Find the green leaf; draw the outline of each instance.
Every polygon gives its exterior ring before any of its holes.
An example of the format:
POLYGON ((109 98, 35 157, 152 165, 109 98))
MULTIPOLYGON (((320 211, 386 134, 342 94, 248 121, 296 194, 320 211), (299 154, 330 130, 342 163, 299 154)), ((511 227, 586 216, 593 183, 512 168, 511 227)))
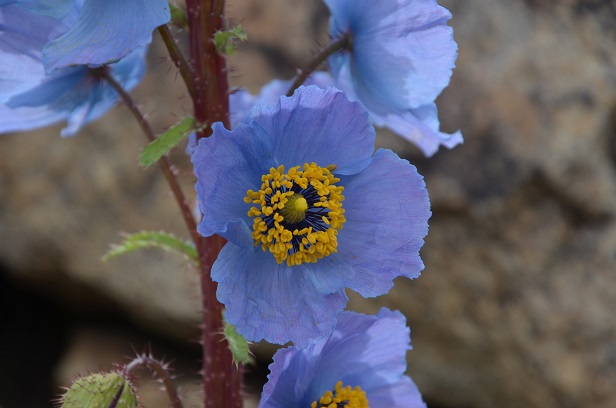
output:
POLYGON ((172 23, 179 27, 186 28, 188 27, 188 19, 186 13, 183 9, 170 4, 169 4, 172 23))
POLYGON ((148 167, 158 161, 162 156, 166 154, 191 132, 195 126, 195 118, 188 116, 182 119, 168 130, 162 134, 144 148, 139 158, 141 166, 148 167))
POLYGON ((242 335, 238 334, 234 325, 230 324, 225 321, 224 334, 228 342, 235 363, 241 363, 245 365, 253 363, 253 358, 251 357, 248 345, 248 342, 242 335))
POLYGON ((226 55, 230 55, 234 53, 235 49, 235 40, 243 41, 247 41, 247 34, 241 25, 238 25, 230 30, 226 31, 220 31, 216 32, 214 36, 214 40, 217 51, 221 54, 226 55))
POLYGON ((121 244, 112 245, 111 249, 103 256, 102 260, 105 261, 116 256, 128 253, 138 249, 149 248, 159 248, 166 251, 177 252, 181 254, 194 263, 198 265, 199 261, 197 250, 190 242, 183 241, 171 234, 163 232, 158 232, 145 231, 127 235, 121 244))

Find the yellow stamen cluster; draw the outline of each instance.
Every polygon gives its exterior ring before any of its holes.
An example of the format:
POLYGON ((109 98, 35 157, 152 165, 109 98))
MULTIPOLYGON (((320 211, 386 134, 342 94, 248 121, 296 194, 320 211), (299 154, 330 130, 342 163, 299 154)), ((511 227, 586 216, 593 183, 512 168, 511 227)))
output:
POLYGON ((248 190, 244 202, 257 204, 249 209, 248 215, 254 218, 252 235, 256 246, 260 244, 263 250, 271 252, 279 264, 285 261, 290 266, 316 262, 319 259, 337 251, 337 234, 346 220, 341 202, 345 199, 342 194, 343 187, 334 185, 341 180, 331 173, 336 166, 321 167, 313 163, 305 163, 302 170, 297 166, 290 168, 286 174, 283 164, 277 168, 271 168, 269 173, 262 176, 261 190, 256 191, 248 190))
POLYGON ((330 391, 326 391, 320 399, 321 400, 312 402, 311 408, 368 408, 369 406, 365 391, 362 390, 361 387, 357 386, 352 389, 351 386, 343 387, 343 383, 340 381, 336 384, 334 392, 330 391))

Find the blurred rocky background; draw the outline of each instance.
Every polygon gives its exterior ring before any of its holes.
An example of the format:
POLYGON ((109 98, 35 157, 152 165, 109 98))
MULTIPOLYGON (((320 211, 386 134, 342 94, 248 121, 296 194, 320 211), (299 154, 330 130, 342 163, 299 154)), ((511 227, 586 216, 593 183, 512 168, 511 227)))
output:
MULTIPOLYGON (((378 146, 390 147, 416 164, 426 179, 433 206, 430 232, 422 254, 427 268, 419 280, 399 280, 390 295, 366 301, 353 296, 349 307, 372 313, 383 305, 403 310, 411 324, 414 349, 409 355, 409 371, 432 408, 542 407, 613 407, 616 400, 616 37, 616 2, 595 0, 441 1, 455 15, 451 21, 460 50, 451 85, 438 100, 443 130, 462 129, 466 144, 426 161, 416 149, 391 133, 379 132, 378 146)), ((172 358, 189 406, 199 406, 197 329, 199 305, 195 272, 176 256, 148 250, 101 263, 109 244, 121 240, 119 233, 161 228, 187 238, 179 213, 157 168, 139 170, 136 159, 145 140, 125 107, 119 107, 72 139, 59 139, 59 126, 0 138, 0 407, 48 407, 50 398, 77 373, 109 368, 112 361, 125 362, 137 351, 152 349, 156 356, 172 358)), ((290 78, 327 40, 327 10, 318 0, 229 0, 228 17, 246 28, 250 39, 232 59, 232 81, 255 91, 273 77, 290 78)), ((191 109, 185 90, 156 38, 150 55, 151 71, 134 94, 160 131, 191 109)), ((248 370, 251 405, 265 378, 272 348, 256 346, 254 351, 261 362, 248 370)), ((168 402, 144 373, 145 407, 164 407, 168 402)), ((188 192, 193 181, 189 163, 181 152, 171 156, 188 192)))

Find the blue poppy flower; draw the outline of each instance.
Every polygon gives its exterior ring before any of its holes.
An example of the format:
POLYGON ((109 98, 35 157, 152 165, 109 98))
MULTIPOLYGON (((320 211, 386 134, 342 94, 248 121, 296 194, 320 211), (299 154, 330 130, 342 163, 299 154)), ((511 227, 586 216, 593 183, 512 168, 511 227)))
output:
POLYGON ((410 348, 410 332, 401 313, 383 308, 375 317, 349 312, 340 313, 335 329, 328 337, 303 349, 294 347, 278 350, 274 356, 274 361, 270 366, 269 380, 263 391, 259 408, 309 407, 314 408, 333 407, 410 408, 426 408, 417 388, 411 379, 404 375, 406 368, 405 354, 410 348))
POLYGON ((453 39, 453 30, 445 24, 451 17, 449 11, 437 4, 436 0, 381 0, 377 8, 372 0, 324 0, 331 12, 330 32, 334 41, 346 37, 349 42, 348 51, 336 53, 328 59, 336 81, 336 87, 344 91, 351 100, 359 100, 370 112, 372 121, 379 126, 385 126, 417 145, 429 157, 442 145, 451 148, 463 141, 460 131, 450 134, 440 132, 435 99, 448 84, 457 54, 457 45, 453 39))
POLYGON ((390 151, 381 149, 374 153, 375 132, 362 105, 349 101, 340 90, 310 86, 299 88, 291 98, 281 97, 276 106, 256 106, 247 119, 228 132, 220 123, 213 124, 213 136, 200 140, 192 157, 197 177, 196 189, 203 218, 197 229, 204 236, 219 234, 228 240, 212 268, 212 278, 218 282, 217 298, 226 306, 226 318, 249 340, 283 344, 290 340, 300 347, 331 332, 337 316, 347 303, 345 288, 349 288, 368 298, 388 293, 396 276, 417 277, 424 266, 418 254, 428 229, 427 221, 430 216, 429 201, 424 181, 413 166, 390 151))
POLYGON ((0 7, 13 4, 29 12, 59 19, 71 14, 78 16, 64 33, 56 38, 50 39, 43 49, 43 59, 46 71, 50 72, 59 68, 76 65, 98 66, 116 62, 127 55, 136 48, 145 46, 152 41, 152 31, 170 20, 169 0, 4 0, 0 0, 0 7))
MULTIPOLYGON (((65 120, 69 125, 60 133, 64 136, 73 135, 85 124, 98 118, 118 102, 118 93, 92 70, 84 66, 61 68, 47 75, 43 65, 42 47, 50 40, 67 31, 77 18, 78 11, 71 12, 61 20, 45 16, 30 13, 17 5, 8 5, 0 9, 0 58, 3 62, 0 66, 0 133, 29 130, 65 120)), ((118 63, 98 69, 109 69, 117 81, 127 89, 131 89, 139 83, 145 71, 145 48, 141 47, 132 52, 118 63)))

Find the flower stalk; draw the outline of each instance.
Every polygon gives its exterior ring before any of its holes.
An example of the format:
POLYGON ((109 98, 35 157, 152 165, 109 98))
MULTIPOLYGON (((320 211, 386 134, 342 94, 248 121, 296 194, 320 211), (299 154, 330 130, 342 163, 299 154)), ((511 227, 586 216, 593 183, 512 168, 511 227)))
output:
POLYGON ((163 25, 157 28, 172 60, 179 71, 193 101, 196 97, 196 90, 190 65, 187 62, 177 45, 169 29, 168 25, 163 25))
POLYGON ((324 49, 318 54, 314 58, 304 69, 300 70, 297 76, 287 92, 286 96, 292 96, 295 90, 304 83, 307 78, 324 62, 332 55, 343 50, 348 50, 351 48, 352 44, 350 35, 348 33, 342 36, 337 40, 331 43, 328 47, 324 49))
POLYGON ((163 384, 171 403, 172 408, 183 408, 183 405, 176 387, 171 378, 167 364, 161 362, 150 356, 144 355, 140 355, 124 367, 123 372, 125 376, 130 377, 137 368, 144 367, 156 374, 163 384))
MULTIPOLYGON (((217 284, 210 278, 211 268, 226 241, 218 235, 207 238, 200 237, 196 245, 201 260, 200 273, 202 300, 202 341, 203 354, 202 371, 205 400, 203 405, 207 408, 242 408, 241 388, 242 384, 242 368, 234 364, 232 355, 224 338, 223 306, 216 298, 217 284)), ((207 123, 222 122, 225 127, 229 128, 229 112, 227 71, 225 58, 217 53, 213 39, 215 33, 224 29, 224 0, 186 0, 189 28, 190 64, 194 70, 195 95, 193 97, 194 113, 198 123, 207 123)), ((197 139, 209 136, 212 130, 208 127, 197 131, 197 139)))

